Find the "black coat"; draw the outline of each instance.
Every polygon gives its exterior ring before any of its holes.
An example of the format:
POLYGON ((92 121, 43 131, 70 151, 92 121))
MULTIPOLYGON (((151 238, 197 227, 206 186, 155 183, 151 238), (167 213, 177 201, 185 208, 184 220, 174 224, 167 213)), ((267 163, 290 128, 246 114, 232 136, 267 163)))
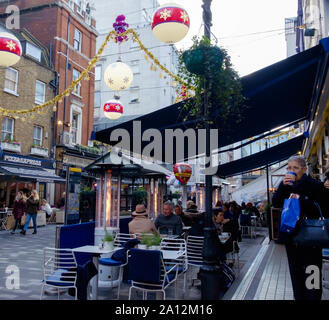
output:
POLYGON ((300 202, 301 212, 300 214, 301 218, 308 217, 306 218, 315 219, 319 218, 320 214, 318 209, 314 204, 315 201, 320 205, 324 217, 329 217, 329 189, 325 188, 323 183, 310 177, 310 176, 305 174, 301 179, 292 186, 288 185, 283 185, 283 182, 281 182, 277 190, 273 196, 272 205, 277 208, 283 208, 284 200, 289 198, 291 193, 300 194, 300 202))
POLYGON ((39 200, 33 200, 32 198, 28 198, 27 201, 27 205, 26 212, 29 214, 36 214, 38 210, 39 204, 39 200))

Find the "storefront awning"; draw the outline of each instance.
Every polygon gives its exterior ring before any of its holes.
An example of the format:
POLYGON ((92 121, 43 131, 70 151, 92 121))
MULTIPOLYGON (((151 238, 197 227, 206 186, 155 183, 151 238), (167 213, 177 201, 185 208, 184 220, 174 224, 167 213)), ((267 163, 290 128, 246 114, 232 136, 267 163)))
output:
MULTIPOLYGON (((322 86, 319 82, 320 75, 328 70, 324 67, 325 53, 325 48, 329 41, 329 38, 324 38, 319 45, 246 76, 242 78, 243 93, 246 98, 248 107, 243 116, 243 121, 233 133, 227 134, 219 122, 214 122, 213 127, 219 129, 219 147, 226 146, 263 133, 284 125, 305 119, 309 116, 311 109, 318 94, 322 90, 322 86)), ((117 140, 111 140, 111 132, 117 129, 126 129, 130 136, 130 148, 133 149, 133 138, 140 134, 133 130, 135 121, 141 121, 141 135, 148 129, 154 128, 163 131, 167 129, 182 129, 195 128, 195 120, 183 121, 187 111, 182 108, 184 102, 180 102, 157 111, 95 133, 96 140, 113 145, 117 144, 117 140)), ((163 150, 166 143, 164 134, 162 134, 162 144, 163 150)), ((141 142, 142 149, 150 142, 141 142)), ((162 156, 164 161, 165 153, 162 151, 162 156)), ((185 150, 186 158, 188 152, 185 150)))
POLYGON ((5 165, 1 165, 0 168, 0 172, 8 176, 13 176, 22 178, 27 179, 33 179, 37 181, 38 182, 61 182, 65 184, 66 180, 58 176, 54 173, 54 170, 48 170, 41 168, 26 168, 22 166, 20 167, 5 165))
POLYGON ((230 162, 224 164, 219 166, 216 175, 221 178, 225 178, 233 176, 244 173, 250 171, 254 169, 262 168, 267 165, 272 165, 279 162, 287 159, 301 150, 305 135, 300 135, 296 137, 268 149, 234 161, 230 162))

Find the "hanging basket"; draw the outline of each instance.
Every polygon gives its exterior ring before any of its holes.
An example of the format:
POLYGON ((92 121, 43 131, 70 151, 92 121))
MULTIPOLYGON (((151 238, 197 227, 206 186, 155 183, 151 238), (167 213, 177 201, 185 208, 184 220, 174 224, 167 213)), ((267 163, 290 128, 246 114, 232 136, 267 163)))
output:
POLYGON ((222 68, 223 59, 223 55, 219 47, 210 47, 200 46, 194 49, 185 51, 183 54, 183 60, 188 71, 194 74, 203 75, 207 73, 212 70, 217 70, 222 68), (208 69, 206 66, 208 60, 208 69))

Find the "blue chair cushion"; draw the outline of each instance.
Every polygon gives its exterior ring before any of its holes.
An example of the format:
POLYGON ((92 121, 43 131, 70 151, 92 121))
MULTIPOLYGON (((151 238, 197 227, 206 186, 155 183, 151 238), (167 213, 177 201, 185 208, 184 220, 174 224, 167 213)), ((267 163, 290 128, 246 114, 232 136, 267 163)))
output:
POLYGON ((99 259, 99 263, 100 265, 113 266, 120 266, 122 265, 122 261, 113 260, 112 258, 101 258, 99 259))
POLYGON ((67 277, 67 273, 65 278, 61 278, 69 271, 67 269, 63 269, 59 268, 60 269, 55 270, 52 274, 47 277, 46 276, 45 282, 50 285, 58 286, 63 287, 72 286, 74 285, 74 281, 72 277, 72 282, 69 282, 70 278, 67 277), (64 283, 59 281, 67 281, 64 283))

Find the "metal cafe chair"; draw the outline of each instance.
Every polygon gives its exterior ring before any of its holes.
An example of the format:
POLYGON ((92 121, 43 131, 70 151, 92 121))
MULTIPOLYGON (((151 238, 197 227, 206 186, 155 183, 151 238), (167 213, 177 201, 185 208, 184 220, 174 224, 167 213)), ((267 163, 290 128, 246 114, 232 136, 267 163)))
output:
POLYGON ((9 216, 13 213, 9 212, 8 213, 8 208, 5 208, 5 211, 0 212, 0 228, 1 230, 5 230, 8 231, 7 227, 7 223, 9 216))
POLYGON ((128 268, 128 279, 131 280, 131 286, 129 289, 129 300, 131 300, 131 295, 132 289, 140 290, 143 294, 143 300, 147 299, 147 292, 162 292, 164 301, 166 297, 165 289, 171 284, 177 280, 178 268, 178 264, 173 265, 168 269, 167 269, 163 259, 162 252, 159 250, 151 250, 137 249, 133 248, 127 252, 128 268))
POLYGON ((60 289, 64 289, 75 288, 75 300, 77 300, 77 288, 76 284, 77 278, 77 264, 75 256, 72 250, 68 249, 44 248, 43 265, 43 283, 41 291, 40 300, 43 298, 44 287, 47 286, 57 288, 58 296, 58 300, 60 296, 60 289))
MULTIPOLYGON (((184 275, 184 279, 183 290, 185 294, 186 284, 187 264, 187 248, 185 239, 184 239, 163 238, 160 245, 162 251, 163 250, 168 250, 181 251, 182 253, 181 257, 177 259, 173 260, 166 260, 165 262, 167 271, 168 270, 170 269, 172 265, 176 265, 178 262, 178 276, 183 275, 184 275)), ((177 291, 177 281, 176 283, 176 293, 177 291)))
MULTIPOLYGON (((200 268, 202 266, 203 262, 203 258, 202 254, 204 238, 203 236, 188 236, 187 239, 187 264, 188 266, 192 266, 200 268)), ((194 280, 193 278, 192 283, 192 287, 195 279, 194 280)), ((186 282, 185 285, 187 284, 186 282)))

